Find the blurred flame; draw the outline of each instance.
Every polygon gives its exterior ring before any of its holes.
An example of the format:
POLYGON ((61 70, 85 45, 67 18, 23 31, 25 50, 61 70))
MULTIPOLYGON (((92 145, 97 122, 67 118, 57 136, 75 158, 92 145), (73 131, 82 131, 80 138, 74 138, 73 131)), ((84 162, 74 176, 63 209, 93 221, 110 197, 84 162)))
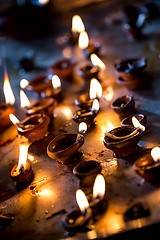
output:
POLYGON ((45 189, 39 192, 40 197, 41 196, 51 196, 52 195, 52 191, 48 189, 45 189))
POLYGON ((25 87, 29 85, 29 84, 28 80, 24 79, 23 78, 20 82, 20 86, 22 89, 27 88, 25 87))
POLYGON ((85 29, 85 28, 82 20, 80 16, 78 15, 74 15, 72 18, 72 32, 77 33, 75 32, 79 32, 79 33, 86 30, 85 29))
POLYGON ((113 128, 114 130, 114 125, 110 122, 108 122, 106 127, 107 131, 108 132, 112 130, 113 128))
POLYGON ((48 1, 50 0, 39 0, 39 4, 44 5, 50 2, 48 1))
POLYGON ((99 198, 103 198, 105 194, 105 181, 104 177, 100 174, 98 174, 95 180, 93 188, 93 199, 99 198))
POLYGON ((15 125, 20 122, 16 117, 15 115, 11 114, 9 114, 9 117, 12 123, 15 125))
POLYGON ((81 211, 84 216, 86 210, 89 206, 88 200, 87 199, 83 191, 79 189, 76 191, 76 200, 81 211))
POLYGON ((87 124, 85 122, 81 122, 79 125, 79 132, 82 133, 86 133, 87 129, 87 124))
POLYGON ((34 159, 34 156, 30 155, 28 155, 28 159, 31 161, 35 160, 34 159))
POLYGON ((96 54, 91 54, 90 59, 91 57, 91 61, 93 65, 98 66, 103 70, 107 67, 105 65, 96 54))
POLYGON ((56 75, 55 74, 52 78, 52 85, 54 89, 57 89, 61 87, 61 82, 60 78, 56 75))
POLYGON ((110 85, 109 87, 107 87, 104 94, 103 93, 103 97, 108 101, 111 101, 113 97, 114 93, 113 89, 110 85), (106 91, 107 91, 107 92, 106 93, 106 91))
POLYGON ((88 35, 86 31, 84 31, 80 33, 79 38, 78 45, 80 49, 86 49, 88 47, 89 41, 88 35))
POLYGON ((6 103, 9 104, 13 105, 15 101, 15 98, 12 90, 11 87, 8 76, 6 69, 4 72, 4 81, 3 90, 5 98, 6 103))
POLYGON ((30 106, 30 102, 28 98, 22 89, 21 91, 20 89, 20 96, 21 108, 28 107, 26 106, 30 106))
POLYGON ((102 89, 101 85, 98 81, 97 79, 93 78, 92 80, 91 78, 90 87, 90 94, 89 92, 90 96, 90 99, 96 99, 94 98, 98 97, 100 98, 102 95, 102 89))
POLYGON ((160 160, 160 148, 158 147, 154 147, 151 151, 151 155, 154 160, 155 161, 156 161, 160 160))
POLYGON ((96 99, 94 99, 92 106, 92 110, 98 111, 99 109, 99 101, 96 99))
POLYGON ((69 119, 72 117, 72 113, 70 108, 67 106, 62 106, 61 109, 62 112, 68 120, 69 119))
POLYGON ((145 127, 141 124, 140 123, 137 118, 133 116, 132 118, 132 122, 135 128, 140 129, 140 130, 145 131, 145 127))
POLYGON ((25 144, 27 143, 23 144, 20 144, 20 150, 19 157, 18 168, 20 171, 21 167, 24 167, 25 170, 26 165, 28 150, 29 144, 25 144))

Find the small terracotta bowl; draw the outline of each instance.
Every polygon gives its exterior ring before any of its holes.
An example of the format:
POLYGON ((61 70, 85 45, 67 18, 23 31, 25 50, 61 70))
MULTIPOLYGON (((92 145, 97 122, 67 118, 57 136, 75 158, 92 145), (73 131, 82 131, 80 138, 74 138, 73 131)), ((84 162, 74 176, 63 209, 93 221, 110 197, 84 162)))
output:
POLYGON ((134 112, 135 108, 135 102, 133 97, 129 95, 124 95, 126 96, 123 96, 117 99, 113 102, 111 106, 114 111, 120 116, 122 117, 127 116, 134 112))
POLYGON ((100 69, 99 67, 94 65, 90 63, 87 63, 78 70, 78 75, 86 80, 90 80, 89 81, 93 78, 97 78, 96 79, 98 78, 98 74, 100 70, 100 69))
POLYGON ((141 114, 134 114, 125 118, 121 121, 121 125, 122 127, 125 126, 132 126, 133 128, 132 119, 133 116, 137 118, 140 123, 141 124, 146 127, 147 120, 145 115, 141 114))
POLYGON ((18 128, 18 133, 23 136, 25 136, 28 140, 30 142, 34 142, 44 138, 46 133, 47 133, 48 126, 50 121, 50 119, 47 115, 43 114, 35 114, 28 117, 22 121, 21 120, 20 124, 17 124, 18 128))
POLYGON ((12 169, 10 174, 12 179, 16 182, 19 183, 24 183, 30 181, 33 177, 33 171, 32 171, 30 163, 27 160, 26 165, 26 169, 24 170, 19 170, 19 172, 18 174, 16 170, 18 166, 18 164, 15 165, 12 169))
POLYGON ((5 103, 0 103, 0 132, 1 132, 10 125, 13 123, 10 121, 9 114, 14 114, 15 112, 15 108, 10 105, 9 105, 5 103))
POLYGON ((38 93, 39 94, 40 94, 46 90, 48 88, 52 87, 52 82, 51 78, 52 80, 51 76, 48 76, 47 74, 44 74, 40 75, 32 79, 29 84, 26 88, 27 89, 38 93))
POLYGON ((146 154, 144 157, 136 161, 134 165, 134 168, 137 174, 138 174, 148 181, 153 181, 159 179, 160 179, 160 161, 157 161, 155 162, 150 154, 146 154))
POLYGON ((89 126, 93 125, 94 124, 94 120, 98 113, 98 111, 90 109, 80 109, 78 110, 74 113, 72 117, 74 121, 80 123, 80 122, 84 122, 89 126))
POLYGON ((143 132, 136 131, 136 133, 132 135, 129 134, 132 134, 135 130, 135 128, 126 126, 127 127, 119 127, 109 131, 109 134, 113 135, 116 137, 121 138, 122 136, 122 139, 115 139, 111 138, 106 135, 104 137, 104 144, 106 147, 107 148, 112 150, 116 156, 117 157, 125 157, 131 154, 136 151, 137 147, 137 144, 142 136, 143 136, 143 132))
POLYGON ((90 98, 88 94, 84 94, 80 95, 76 100, 75 98, 75 105, 76 105, 82 109, 88 109, 92 108, 93 100, 91 99, 90 98))
POLYGON ((73 174, 80 179, 82 179, 91 175, 96 175, 101 172, 102 169, 100 163, 94 160, 89 160, 91 161, 84 161, 80 163, 76 166, 75 166, 73 170, 73 174))
POLYGON ((63 134, 56 136, 49 144, 47 148, 47 153, 50 158, 55 159, 59 162, 63 164, 71 163, 72 162, 76 160, 78 156, 80 147, 83 145, 84 141, 83 135, 79 134, 63 134))
POLYGON ((27 115, 31 115, 36 114, 43 112, 45 114, 49 116, 52 116, 53 114, 54 108, 55 108, 57 104, 57 100, 52 98, 47 98, 43 99, 39 101, 38 101, 34 104, 28 107, 27 110, 27 115))
POLYGON ((70 59, 64 59, 60 60, 56 62, 52 65, 50 66, 49 71, 50 72, 53 74, 55 74, 59 76, 60 78, 65 79, 70 79, 70 80, 72 79, 73 69, 75 65, 76 64, 74 60, 70 59))

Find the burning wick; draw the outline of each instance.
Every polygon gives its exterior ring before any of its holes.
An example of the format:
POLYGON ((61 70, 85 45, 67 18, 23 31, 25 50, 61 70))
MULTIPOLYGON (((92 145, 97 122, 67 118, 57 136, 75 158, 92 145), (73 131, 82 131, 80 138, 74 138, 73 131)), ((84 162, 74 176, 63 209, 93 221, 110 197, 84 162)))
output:
POLYGON ((30 102, 28 98, 22 89, 21 91, 20 89, 20 96, 21 108, 29 107, 30 106, 30 102))
POLYGON ((101 60, 96 54, 91 54, 90 58, 93 65, 98 66, 103 70, 105 70, 106 66, 105 65, 101 60))
POLYGON ((79 38, 78 44, 79 48, 83 50, 87 48, 89 44, 89 39, 88 35, 86 31, 84 31, 80 33, 79 38))
POLYGON ((13 105, 15 102, 15 98, 12 90, 11 87, 8 76, 7 72, 5 69, 4 76, 4 82, 3 89, 5 98, 5 102, 8 104, 13 105))
POLYGON ((92 106, 92 111, 94 112, 98 112, 99 110, 99 103, 98 99, 94 99, 92 106))
POLYGON ((141 124, 140 123, 137 118, 133 116, 132 118, 132 122, 135 128, 140 132, 142 131, 143 133, 145 131, 145 127, 141 124))
POLYGON ((151 151, 151 155, 153 159, 156 163, 160 161, 160 148, 158 147, 154 147, 151 151))
POLYGON ((83 191, 79 189, 76 191, 76 200, 79 207, 81 211, 82 215, 85 215, 87 211, 88 207, 89 209, 89 204, 87 199, 83 191))
POLYGON ((72 33, 74 34, 75 33, 76 35, 77 32, 80 33, 84 31, 85 31, 84 23, 83 22, 80 16, 78 15, 74 15, 72 18, 72 33))
POLYGON ((26 88, 29 84, 28 80, 24 79, 23 78, 20 82, 20 86, 22 89, 26 88))
POLYGON ((87 131, 87 124, 85 122, 81 122, 79 125, 79 133, 81 134, 85 134, 87 131))
POLYGON ((92 80, 91 78, 90 85, 90 92, 89 90, 90 99, 101 98, 102 94, 102 89, 101 85, 97 79, 93 78, 92 80))
POLYGON ((55 74, 52 78, 52 85, 54 90, 57 90, 61 88, 61 82, 58 76, 56 75, 55 74))
POLYGON ((104 198, 105 192, 105 182, 104 177, 100 174, 98 174, 95 180, 93 190, 93 200, 100 199, 104 198))

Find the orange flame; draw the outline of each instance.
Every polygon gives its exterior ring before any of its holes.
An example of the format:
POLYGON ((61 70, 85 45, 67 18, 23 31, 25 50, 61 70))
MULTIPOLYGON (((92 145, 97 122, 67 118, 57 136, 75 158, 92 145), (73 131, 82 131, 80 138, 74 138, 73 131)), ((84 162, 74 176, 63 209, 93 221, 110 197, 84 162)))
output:
POLYGON ((23 144, 20 144, 20 149, 19 158, 18 167, 19 171, 23 166, 25 170, 26 164, 27 159, 28 151, 29 144, 25 144, 27 143, 23 144))
POLYGON ((114 95, 114 92, 112 87, 110 86, 108 87, 107 87, 104 94, 103 93, 103 98, 105 98, 108 102, 111 101, 114 95))
POLYGON ((89 44, 89 40, 88 35, 86 31, 84 31, 80 33, 79 38, 78 45, 80 49, 86 49, 87 48, 89 44))
POLYGON ((87 199, 83 191, 79 189, 76 191, 76 200, 81 211, 83 215, 85 215, 86 209, 89 208, 89 204, 87 199))
POLYGON ((99 109, 99 101, 96 99, 94 99, 92 106, 92 110, 98 111, 99 109))
POLYGON ((79 32, 79 33, 86 30, 85 29, 85 28, 82 20, 80 16, 78 15, 74 15, 72 18, 72 32, 77 33, 75 32, 79 32))
POLYGON ((79 132, 84 134, 85 133, 87 132, 87 124, 85 122, 81 122, 79 125, 79 132))
POLYGON ((12 90, 11 87, 8 76, 6 69, 4 72, 4 81, 3 90, 5 98, 6 103, 9 104, 13 105, 15 101, 15 98, 12 90))
POLYGON ((158 147, 154 147, 151 151, 151 155, 155 162, 159 160, 160 160, 160 148, 158 147))
POLYGON ((96 99, 94 98, 98 97, 100 98, 102 95, 102 89, 101 85, 98 81, 97 79, 93 78, 92 80, 91 78, 90 87, 90 94, 89 92, 90 96, 90 99, 96 99))
POLYGON ((29 84, 28 80, 24 79, 23 78, 20 82, 20 86, 22 89, 26 88, 29 84))
POLYGON ((52 78, 52 84, 54 89, 56 90, 61 87, 61 82, 60 78, 56 75, 55 74, 52 78))
POLYGON ((98 174, 95 180, 93 188, 93 199, 99 198, 103 198, 105 194, 105 181, 104 177, 100 174, 98 174))
POLYGON ((90 59, 91 57, 91 61, 93 65, 98 66, 103 70, 107 67, 105 65, 96 54, 91 54, 90 59))
POLYGON ((15 125, 20 122, 16 117, 14 114, 9 114, 9 117, 12 123, 15 125))
POLYGON ((30 102, 28 98, 22 89, 21 91, 20 89, 20 96, 21 108, 28 107, 26 106, 30 106, 30 102))
POLYGON ((143 131, 145 131, 145 127, 141 124, 140 123, 136 117, 132 117, 132 122, 135 128, 139 129, 143 131))

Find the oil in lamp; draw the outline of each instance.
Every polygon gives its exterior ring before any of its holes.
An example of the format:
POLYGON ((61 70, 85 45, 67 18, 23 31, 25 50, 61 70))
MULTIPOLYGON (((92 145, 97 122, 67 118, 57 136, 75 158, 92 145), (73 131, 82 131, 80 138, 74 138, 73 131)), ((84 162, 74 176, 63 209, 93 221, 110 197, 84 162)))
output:
POLYGON ((146 155, 140 159, 139 159, 135 162, 134 167, 135 171, 141 176, 148 181, 153 181, 157 179, 159 179, 160 173, 160 148, 158 147, 154 147, 151 151, 151 153, 146 155))
POLYGON ((27 138, 29 142, 34 142, 44 138, 47 132, 49 123, 50 122, 50 118, 46 115, 42 113, 40 114, 35 114, 28 117, 21 121, 21 122, 12 114, 9 115, 10 119, 12 122, 17 128, 19 135, 23 136, 27 138))
POLYGON ((134 112, 135 108, 135 102, 133 97, 129 95, 124 95, 126 96, 123 96, 117 99, 113 102, 111 106, 114 111, 121 117, 123 117, 128 116, 134 112))
POLYGON ((53 98, 45 98, 41 100, 40 100, 35 103, 31 105, 29 100, 26 95, 23 91, 24 90, 20 90, 20 96, 21 104, 21 108, 25 108, 26 110, 26 114, 29 115, 37 114, 43 112, 44 114, 49 116, 52 117, 53 115, 54 108, 55 108, 57 104, 57 100, 56 100, 53 98))
POLYGON ((58 38, 57 41, 58 44, 64 47, 68 45, 69 45, 73 46, 78 44, 79 34, 83 31, 85 31, 85 27, 81 18, 79 15, 74 15, 72 18, 72 32, 70 33, 65 33, 64 36, 58 38))
POLYGON ((145 131, 145 127, 139 123, 139 122, 134 116, 132 119, 134 127, 129 126, 114 128, 114 129, 110 131, 105 133, 104 140, 104 142, 103 140, 105 146, 113 151, 117 158, 118 157, 125 157, 131 154, 136 151, 137 147, 137 144, 142 136, 143 136, 143 132, 145 131))
POLYGON ((29 144, 26 143, 20 144, 20 149, 18 165, 17 163, 12 169, 10 173, 11 177, 16 183, 20 184, 25 183, 31 180, 32 180, 33 176, 33 171, 32 171, 30 163, 27 161, 27 157, 29 144))
POLYGON ((74 121, 79 122, 77 123, 84 122, 88 125, 89 128, 95 124, 94 120, 98 113, 99 109, 99 101, 96 99, 93 100, 92 108, 88 109, 80 109, 75 112, 72 117, 74 121))
POLYGON ((0 103, 0 132, 2 131, 10 125, 11 125, 11 122, 9 118, 9 114, 14 113, 15 113, 15 110, 13 106, 12 105, 14 104, 15 100, 15 98, 11 88, 8 76, 6 69, 5 68, 4 75, 4 83, 3 88, 5 99, 5 103, 0 103))
POLYGON ((85 230, 86 227, 89 222, 89 221, 92 217, 92 211, 90 207, 87 199, 83 191, 79 189, 76 192, 76 198, 79 208, 76 209, 71 212, 64 215, 62 219, 62 223, 65 229, 70 232, 73 231, 81 231, 85 230))
POLYGON ((59 163, 64 164, 70 163, 77 160, 83 153, 80 149, 84 142, 84 138, 83 135, 87 130, 85 125, 85 128, 83 124, 82 124, 78 134, 71 134, 69 133, 65 134, 61 134, 55 137, 48 145, 47 149, 47 153, 49 157, 58 161, 59 163))
POLYGON ((76 100, 75 98, 75 104, 82 109, 88 109, 92 108, 93 100, 97 98, 98 100, 102 95, 102 89, 101 85, 97 79, 93 78, 92 80, 91 78, 90 85, 90 89, 89 94, 84 94, 80 95, 76 100))

